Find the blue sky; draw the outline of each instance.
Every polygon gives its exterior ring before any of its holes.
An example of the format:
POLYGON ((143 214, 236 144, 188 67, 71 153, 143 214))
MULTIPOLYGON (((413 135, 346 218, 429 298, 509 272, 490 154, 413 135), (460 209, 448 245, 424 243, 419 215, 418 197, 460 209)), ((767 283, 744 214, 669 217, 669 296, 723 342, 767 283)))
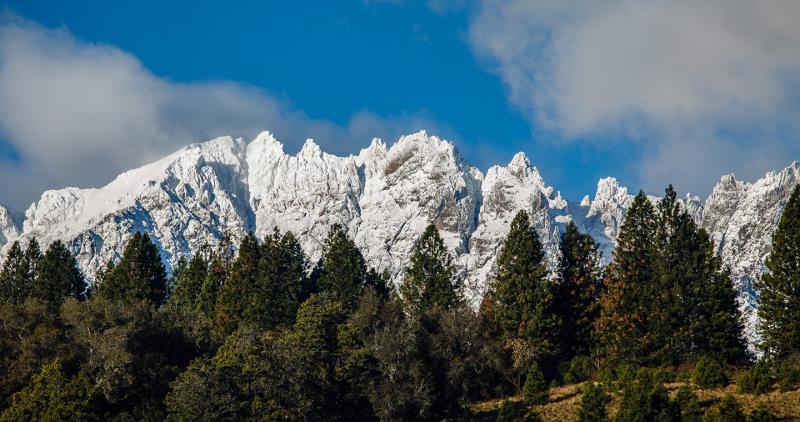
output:
MULTIPOLYGON (((668 181, 705 196, 722 173, 732 172, 749 179, 798 159, 796 78, 784 76, 798 70, 797 49, 782 46, 769 58, 741 48, 736 35, 697 47, 720 54, 718 62, 694 62, 694 51, 654 59, 641 52, 667 50, 685 33, 727 34, 752 12, 741 6, 729 6, 730 24, 690 23, 705 12, 683 7, 668 8, 678 22, 690 22, 664 34, 650 34, 643 22, 657 10, 627 10, 633 22, 617 22, 607 16, 617 8, 631 8, 626 2, 610 2, 602 11, 575 1, 564 7, 545 2, 415 2, 407 1, 293 2, 132 2, 7 0, 4 27, 18 30, 0 32, 6 53, 0 64, 37 63, 50 58, 56 69, 40 76, 50 81, 78 71, 73 79, 93 81, 93 71, 106 76, 124 67, 120 77, 146 79, 146 86, 165 86, 201 103, 236 96, 233 112, 165 99, 169 123, 158 120, 144 122, 119 113, 146 115, 151 108, 123 109, 103 120, 136 126, 135 137, 116 128, 85 133, 84 129, 54 127, 45 133, 40 126, 63 120, 73 125, 96 125, 94 107, 79 115, 47 120, 31 105, 31 116, 0 106, 0 133, 6 169, 38 174, 56 161, 72 161, 12 192, 0 189, 0 202, 23 208, 44 189, 71 185, 101 185, 118 172, 149 160, 188 142, 224 134, 249 136, 255 127, 273 130, 291 151, 312 135, 329 151, 348 154, 369 143, 371 136, 390 138, 424 128, 454 141, 468 160, 485 171, 491 164, 506 164, 516 151, 525 151, 549 183, 574 200, 593 193, 598 178, 613 175, 634 190, 641 188, 657 193, 668 181), (96 152, 102 156, 105 143, 124 142, 124 154, 89 172, 83 162, 96 152), (245 104, 275 108, 275 112, 241 117, 234 112, 245 104), (62 154, 47 158, 54 138, 63 138, 62 154), (186 129, 173 121, 204 122, 212 114, 217 121, 186 129), (616 49, 624 40, 644 37, 643 45, 616 49), (70 148, 70 135, 79 143, 96 136, 82 148, 70 148), (57 60, 64 60, 70 70, 59 73, 57 60), (789 91, 791 95, 775 95, 775 89, 789 91), (616 31, 629 27, 646 33, 616 31), (18 122, 29 118, 31 129, 18 122)), ((789 2, 762 17, 771 24, 746 28, 767 39, 790 44, 799 40, 796 30, 771 23, 781 15, 800 17, 789 2)), ((98 86, 95 107, 112 114, 101 102, 120 97, 122 104, 148 100, 107 95, 98 86)), ((76 88, 63 96, 71 104, 87 101, 76 88)), ((8 78, 10 86, 42 86, 41 80, 24 83, 8 78)), ((19 95, 34 96, 20 89, 19 95)))

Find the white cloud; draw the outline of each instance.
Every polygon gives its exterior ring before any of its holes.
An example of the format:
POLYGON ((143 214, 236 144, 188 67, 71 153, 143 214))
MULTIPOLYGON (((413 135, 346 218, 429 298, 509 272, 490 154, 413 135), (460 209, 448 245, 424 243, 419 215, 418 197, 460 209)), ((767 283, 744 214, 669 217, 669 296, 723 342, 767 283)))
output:
POLYGON ((800 2, 789 0, 754 2, 741 0, 675 1, 565 1, 561 2, 518 0, 502 2, 484 0, 475 8, 468 36, 473 49, 506 83, 510 100, 537 128, 558 133, 567 139, 595 139, 623 138, 641 141, 645 152, 638 169, 644 185, 651 187, 684 178, 683 188, 707 192, 719 172, 733 170, 745 177, 754 177, 768 168, 783 166, 800 153, 797 131, 800 125, 800 2))
POLYGON ((436 123, 426 112, 384 117, 365 111, 355 113, 345 125, 308 117, 299 109, 263 90, 237 82, 219 81, 181 83, 155 76, 130 54, 113 46, 82 41, 65 29, 50 29, 14 16, 5 16, 0 21, 0 136, 9 143, 20 159, 0 159, 0 203, 22 210, 45 189, 67 186, 98 186, 108 181, 120 172, 157 158, 186 144, 228 134, 247 138, 264 129, 272 130, 291 149, 300 145, 308 137, 313 137, 328 150, 338 153, 351 153, 377 136, 390 140, 405 132, 425 127, 454 136, 453 130, 436 123))

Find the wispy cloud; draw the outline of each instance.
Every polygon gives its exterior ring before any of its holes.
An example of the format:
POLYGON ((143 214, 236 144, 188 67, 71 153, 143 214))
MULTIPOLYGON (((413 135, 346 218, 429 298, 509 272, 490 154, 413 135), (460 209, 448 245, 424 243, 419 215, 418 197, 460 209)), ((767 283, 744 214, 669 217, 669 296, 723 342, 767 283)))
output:
POLYGON ((721 172, 735 171, 748 179, 800 157, 800 29, 800 3, 793 1, 754 2, 737 0, 701 1, 565 1, 561 2, 518 0, 499 2, 483 0, 474 7, 468 38, 475 53, 505 82, 510 100, 528 119, 536 130, 555 132, 564 140, 596 141, 614 139, 643 144, 644 157, 635 165, 645 186, 654 189, 675 181, 681 188, 707 192, 721 172))
POLYGON ((16 157, 0 159, 0 202, 22 210, 45 189, 69 186, 98 186, 108 181, 120 172, 159 157, 189 143, 224 135, 250 137, 264 129, 272 130, 291 149, 300 145, 308 137, 312 137, 333 153, 352 153, 376 136, 390 140, 415 129, 427 128, 454 137, 454 131, 423 111, 393 116, 380 116, 368 111, 356 112, 343 124, 308 117, 301 109, 267 91, 242 83, 227 81, 177 82, 154 75, 134 56, 114 46, 79 40, 65 28, 51 29, 15 16, 5 15, 0 21, 0 136, 8 144, 16 157))

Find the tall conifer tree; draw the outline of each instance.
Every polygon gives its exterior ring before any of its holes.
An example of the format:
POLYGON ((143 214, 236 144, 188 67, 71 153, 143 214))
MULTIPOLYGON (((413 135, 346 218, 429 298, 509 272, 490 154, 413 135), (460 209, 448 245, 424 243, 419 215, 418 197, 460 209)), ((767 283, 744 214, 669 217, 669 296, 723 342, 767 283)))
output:
POLYGON ((254 289, 256 296, 252 306, 248 308, 248 318, 264 329, 270 329, 277 326, 287 325, 293 322, 299 306, 308 296, 309 292, 304 291, 305 281, 305 257, 300 245, 292 232, 288 232, 282 235, 276 229, 273 234, 266 237, 262 249, 262 253, 258 267, 259 276, 254 289))
POLYGON ((577 355, 589 355, 593 342, 593 325, 600 313, 599 298, 602 291, 602 277, 601 256, 597 244, 590 235, 580 233, 574 222, 570 221, 560 239, 559 248, 561 256, 558 267, 558 278, 556 287, 554 311, 560 321, 559 343, 563 358, 568 359, 577 355))
POLYGON ((339 224, 333 224, 324 243, 322 257, 318 265, 318 287, 320 291, 327 291, 335 298, 349 307, 354 307, 366 280, 367 268, 362 254, 355 244, 347 235, 343 226, 339 224))
POLYGON ((762 337, 761 348, 771 356, 781 356, 800 351, 800 184, 794 189, 784 208, 778 227, 772 238, 772 250, 766 261, 767 270, 755 286, 759 290, 758 305, 759 324, 758 330, 762 337))
POLYGON ((225 278, 224 282, 220 288, 216 304, 215 313, 216 321, 225 333, 229 333, 236 329, 250 311, 249 308, 254 305, 255 299, 254 295, 259 277, 258 268, 261 257, 261 248, 254 234, 250 233, 242 239, 239 247, 238 254, 225 278))
POLYGON ((193 309, 195 305, 197 298, 200 293, 204 281, 208 272, 208 264, 202 252, 196 252, 189 261, 175 277, 175 286, 170 301, 176 305, 184 309, 193 309))
POLYGON ((420 237, 414 247, 400 292, 405 303, 414 311, 420 313, 433 308, 450 309, 461 303, 460 284, 452 258, 434 224, 430 224, 420 237))
POLYGON ((519 211, 513 220, 497 260, 497 272, 489 293, 494 317, 506 340, 520 339, 537 348, 543 354, 548 354, 556 351, 559 320, 553 311, 554 291, 555 285, 548 277, 545 255, 537 233, 531 225, 528 215, 525 211, 519 211))
POLYGON ((657 216, 653 205, 641 190, 636 196, 627 214, 618 237, 613 259, 609 267, 606 279, 606 291, 601 298, 601 314, 595 326, 604 356, 613 360, 627 360, 637 363, 645 363, 653 349, 653 340, 649 329, 652 325, 650 319, 650 310, 659 304, 653 304, 653 290, 659 285, 660 267, 657 235, 658 231, 657 216))
POLYGON ((29 264, 24 251, 17 240, 12 245, 3 264, 3 268, 0 274, 0 282, 2 282, 2 290, 0 290, 1 300, 5 303, 21 303, 28 296, 30 288, 29 271, 29 264))
POLYGON ((166 294, 166 272, 156 245, 152 243, 148 234, 137 232, 126 245, 122 258, 109 273, 104 276, 103 284, 99 286, 98 294, 113 301, 120 301, 125 302, 146 299, 156 306, 162 304, 166 294))
POLYGON ((38 273, 34 283, 33 296, 59 305, 65 297, 72 297, 83 301, 86 297, 86 283, 74 257, 60 240, 56 240, 47 249, 38 266, 38 273))

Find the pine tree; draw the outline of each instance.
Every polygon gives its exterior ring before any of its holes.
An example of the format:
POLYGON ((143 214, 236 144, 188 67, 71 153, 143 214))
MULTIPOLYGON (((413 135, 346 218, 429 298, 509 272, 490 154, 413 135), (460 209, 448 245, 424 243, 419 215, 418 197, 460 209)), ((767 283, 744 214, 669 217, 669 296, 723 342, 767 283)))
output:
POLYGON ((456 270, 452 257, 446 247, 435 226, 432 224, 427 227, 414 246, 407 271, 400 292, 403 299, 410 308, 419 314, 433 308, 450 309, 463 302, 460 295, 460 281, 457 277, 456 270))
POLYGON ((28 272, 27 279, 31 282, 37 278, 39 265, 41 261, 43 256, 38 242, 35 237, 30 239, 30 240, 25 251, 25 255, 28 266, 28 272))
POLYGON ((708 356, 733 364, 745 362, 749 357, 744 336, 744 326, 738 306, 737 296, 729 270, 722 268, 722 259, 714 253, 714 246, 706 232, 701 229, 697 231, 698 259, 704 269, 704 276, 697 279, 688 293, 693 303, 689 307, 692 317, 688 324, 690 347, 693 357, 708 356))
POLYGON ((203 253, 198 252, 193 255, 191 260, 183 266, 183 268, 175 274, 175 288, 169 300, 175 305, 184 309, 193 309, 195 305, 197 298, 200 293, 204 281, 208 272, 208 265, 203 253))
POLYGON ((114 267, 112 271, 105 275, 103 283, 99 288, 98 294, 113 301, 124 302, 147 299, 155 306, 162 304, 166 294, 166 272, 156 245, 152 243, 149 236, 145 233, 137 232, 126 245, 122 258, 114 267))
POLYGON ((580 233, 574 222, 570 221, 561 237, 559 248, 561 256, 558 268, 558 281, 555 292, 554 311, 561 323, 560 328, 559 340, 562 357, 567 360, 577 355, 589 355, 593 341, 593 325, 599 314, 599 299, 602 289, 600 253, 597 244, 590 235, 580 233))
POLYGON ((582 388, 582 393, 580 407, 578 413, 578 422, 603 422, 608 420, 606 405, 610 398, 606 395, 601 386, 593 382, 589 382, 582 388))
POLYGON ((258 268, 261 257, 261 248, 255 236, 250 232, 241 241, 237 257, 233 262, 222 285, 219 290, 215 311, 215 319, 225 333, 232 333, 245 319, 245 315, 251 313, 249 308, 254 305, 256 299, 254 294, 259 277, 258 268))
POLYGON ((548 399, 548 389, 544 374, 542 372, 537 364, 533 363, 530 367, 527 372, 526 380, 523 387, 523 397, 527 405, 534 405, 545 404, 548 399))
POLYGON ((55 304, 60 304, 66 296, 81 300, 86 299, 86 283, 74 257, 60 240, 56 240, 47 249, 38 266, 38 273, 34 283, 33 296, 39 299, 48 301, 55 304))
POLYGON ((0 282, 2 282, 2 290, 0 290, 0 300, 4 303, 21 303, 28 296, 30 289, 30 280, 28 279, 29 269, 29 263, 19 242, 15 241, 10 248, 3 266, 2 273, 0 273, 0 282))
POLYGON ((638 362, 646 360, 653 348, 652 339, 649 333, 649 313, 655 306, 653 292, 659 285, 660 267, 657 238, 658 226, 654 207, 641 190, 634 199, 629 209, 617 240, 617 244, 612 262, 609 267, 606 279, 606 291, 601 298, 601 313, 596 325, 596 329, 603 353, 608 359, 638 362))
POLYGON ((698 227, 693 218, 677 203, 675 191, 670 184, 658 206, 659 214, 659 240, 662 259, 662 277, 659 300, 660 319, 653 329, 658 331, 657 337, 661 339, 660 360, 674 362, 682 358, 695 359, 704 355, 734 363, 746 358, 746 349, 742 333, 743 328, 736 301, 736 294, 727 271, 722 269, 722 259, 715 255, 713 243, 706 232, 698 227))
POLYGON ((210 262, 206 276, 203 282, 195 303, 195 308, 203 317, 212 318, 216 305, 218 296, 218 292, 226 277, 225 263, 223 257, 216 253, 210 262))
POLYGON ((489 293, 491 299, 494 318, 500 327, 506 340, 520 339, 537 348, 543 354, 555 351, 557 330, 559 326, 558 318, 553 311, 554 285, 548 278, 545 256, 538 236, 531 224, 526 211, 519 211, 514 218, 497 260, 497 272, 489 293))
POLYGON ((254 301, 253 306, 249 308, 249 318, 265 330, 280 326, 288 325, 294 322, 297 311, 303 301, 308 298, 310 292, 305 291, 305 256, 299 243, 292 232, 287 232, 281 236, 276 230, 272 235, 265 238, 262 255, 258 267, 259 276, 255 290, 257 297, 254 301))
POLYGON ((0 272, 0 302, 11 303, 22 303, 32 294, 38 266, 41 260, 41 252, 37 240, 33 237, 29 242, 27 247, 24 251, 19 242, 15 241, 10 248, 2 269, 0 272))
POLYGON ((347 235, 343 226, 335 223, 330 229, 326 240, 323 246, 323 251, 318 270, 318 287, 320 291, 327 291, 340 301, 350 307, 354 307, 366 280, 367 268, 362 254, 355 244, 347 235))
POLYGON ((782 356, 795 352, 800 352, 800 184, 794 189, 784 209, 778 226, 772 237, 772 250, 766 261, 767 270, 757 282, 755 287, 759 290, 758 303, 758 313, 759 317, 758 330, 762 338, 760 347, 771 356, 782 356))

